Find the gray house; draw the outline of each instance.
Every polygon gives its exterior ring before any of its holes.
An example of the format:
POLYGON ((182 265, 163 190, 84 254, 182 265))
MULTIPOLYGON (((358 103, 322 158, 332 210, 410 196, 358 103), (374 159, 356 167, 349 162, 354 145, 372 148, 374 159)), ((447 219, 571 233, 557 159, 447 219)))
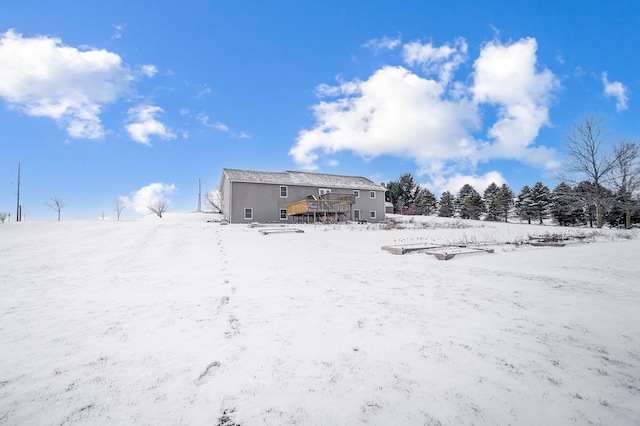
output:
POLYGON ((268 172, 227 169, 223 169, 219 189, 221 195, 222 213, 230 223, 268 222, 287 223, 322 221, 357 221, 380 222, 385 220, 385 188, 363 177, 348 176, 290 171, 282 172, 268 172))

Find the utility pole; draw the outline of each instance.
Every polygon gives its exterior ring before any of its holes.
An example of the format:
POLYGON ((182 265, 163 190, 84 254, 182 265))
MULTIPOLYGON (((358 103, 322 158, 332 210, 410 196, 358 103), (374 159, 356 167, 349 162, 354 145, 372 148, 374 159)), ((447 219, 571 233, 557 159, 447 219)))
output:
POLYGON ((20 194, 20 161, 18 164, 18 169, 17 198, 17 208, 16 221, 21 221, 21 215, 20 194))
POLYGON ((199 178, 199 188, 198 199, 197 208, 197 212, 201 212, 201 181, 199 178))

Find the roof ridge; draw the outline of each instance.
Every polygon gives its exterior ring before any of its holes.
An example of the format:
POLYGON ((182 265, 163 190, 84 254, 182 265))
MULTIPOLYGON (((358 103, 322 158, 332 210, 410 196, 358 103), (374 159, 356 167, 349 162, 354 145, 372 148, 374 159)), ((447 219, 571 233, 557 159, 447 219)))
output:
POLYGON ((384 188, 370 179, 361 176, 343 175, 323 173, 286 170, 281 172, 277 172, 235 169, 223 168, 223 173, 227 174, 230 179, 238 181, 291 185, 306 185, 315 186, 370 189, 375 190, 383 190, 384 188))
POLYGON ((366 179, 371 181, 371 180, 363 176, 351 175, 340 174, 330 173, 307 172, 301 171, 297 171, 285 170, 286 173, 291 173, 306 174, 317 175, 332 176, 336 176, 352 178, 357 178, 366 179))

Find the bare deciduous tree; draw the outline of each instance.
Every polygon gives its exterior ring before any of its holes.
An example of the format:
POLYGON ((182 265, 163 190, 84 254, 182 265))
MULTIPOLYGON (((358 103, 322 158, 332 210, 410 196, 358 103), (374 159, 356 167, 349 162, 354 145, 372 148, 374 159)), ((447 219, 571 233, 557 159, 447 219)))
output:
POLYGON ((61 210, 65 207, 69 205, 63 201, 58 195, 54 195, 48 200, 50 201, 45 202, 45 204, 57 212, 57 220, 60 221, 61 215, 61 210))
POLYGON ((222 202, 221 195, 218 189, 205 194, 205 200, 206 204, 210 210, 214 213, 222 213, 222 202))
POLYGON ((6 212, 0 212, 0 223, 4 223, 7 219, 8 217, 8 213, 6 212))
POLYGON ((147 208, 157 215, 158 217, 162 218, 162 214, 166 211, 168 202, 166 201, 168 200, 159 199, 151 202, 147 205, 147 208))
POLYGON ((115 211, 117 216, 117 220, 119 221, 122 210, 126 207, 126 203, 125 202, 121 197, 117 197, 114 201, 113 205, 114 211, 115 211))
POLYGON ((574 124, 573 134, 568 136, 565 146, 568 158, 563 167, 564 171, 568 175, 566 180, 577 183, 585 179, 593 184, 593 195, 596 211, 596 224, 599 229, 604 224, 602 208, 604 191, 603 185, 613 170, 618 160, 617 153, 607 149, 605 145, 609 136, 602 119, 591 116, 586 118, 582 121, 574 124))
POLYGON ((612 175, 611 182, 620 199, 620 203, 625 215, 625 227, 628 229, 631 225, 631 216, 632 210, 636 203, 633 197, 640 189, 640 145, 634 142, 629 142, 623 141, 614 147, 614 157, 616 160, 612 175))

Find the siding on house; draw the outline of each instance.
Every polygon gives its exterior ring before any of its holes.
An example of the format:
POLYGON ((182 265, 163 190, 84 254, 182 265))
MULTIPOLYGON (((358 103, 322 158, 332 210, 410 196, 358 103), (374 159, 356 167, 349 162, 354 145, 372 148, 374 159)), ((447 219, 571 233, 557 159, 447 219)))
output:
MULTIPOLYGON (((345 219, 356 220, 355 210, 359 210, 360 220, 379 222, 385 220, 385 188, 363 177, 324 174, 288 171, 284 172, 267 172, 230 169, 223 169, 219 187, 222 200, 222 213, 230 223, 268 222, 287 223, 294 223, 294 217, 281 218, 282 210, 286 210, 286 206, 305 199, 311 195, 318 197, 327 190, 335 194, 353 194, 357 190, 359 194, 345 219), (251 218, 245 218, 245 209, 251 209, 251 218), (281 187, 286 187, 286 191, 281 187)), ((343 215, 339 220, 345 220, 343 215)))

